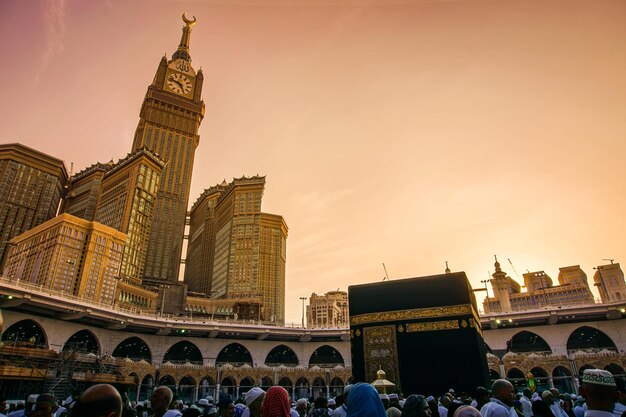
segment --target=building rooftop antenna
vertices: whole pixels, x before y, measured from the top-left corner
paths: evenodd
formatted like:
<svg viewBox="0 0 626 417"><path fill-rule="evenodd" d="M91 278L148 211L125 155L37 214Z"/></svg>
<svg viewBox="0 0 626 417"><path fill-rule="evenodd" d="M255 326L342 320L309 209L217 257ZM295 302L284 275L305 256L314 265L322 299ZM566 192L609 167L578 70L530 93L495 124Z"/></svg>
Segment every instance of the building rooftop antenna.
<svg viewBox="0 0 626 417"><path fill-rule="evenodd" d="M601 259L604 261L610 261L611 264L614 264L615 259L605 258Z"/></svg>

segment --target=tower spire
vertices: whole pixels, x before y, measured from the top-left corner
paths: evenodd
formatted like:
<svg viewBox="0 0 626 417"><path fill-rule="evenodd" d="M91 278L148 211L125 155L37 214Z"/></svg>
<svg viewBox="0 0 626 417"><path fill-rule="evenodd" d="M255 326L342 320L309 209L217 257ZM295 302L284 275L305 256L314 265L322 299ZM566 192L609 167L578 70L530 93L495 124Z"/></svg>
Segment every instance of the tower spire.
<svg viewBox="0 0 626 417"><path fill-rule="evenodd" d="M185 13L182 14L182 19L186 25L182 28L182 34L180 43L176 52L173 54L172 59L182 59L186 61L191 62L191 57L189 52L190 38L191 29L195 24L197 20L195 16L193 16L193 20L187 18Z"/></svg>

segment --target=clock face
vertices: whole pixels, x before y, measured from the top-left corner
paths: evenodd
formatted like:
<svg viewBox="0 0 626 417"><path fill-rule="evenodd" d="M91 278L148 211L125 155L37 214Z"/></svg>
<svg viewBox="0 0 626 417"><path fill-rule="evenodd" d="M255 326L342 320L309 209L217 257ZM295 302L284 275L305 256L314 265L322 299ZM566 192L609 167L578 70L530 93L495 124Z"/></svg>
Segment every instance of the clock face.
<svg viewBox="0 0 626 417"><path fill-rule="evenodd" d="M190 79L186 76L182 74L176 73L170 73L167 78L167 85L170 90L175 93L183 95L188 94L192 89L193 85Z"/></svg>

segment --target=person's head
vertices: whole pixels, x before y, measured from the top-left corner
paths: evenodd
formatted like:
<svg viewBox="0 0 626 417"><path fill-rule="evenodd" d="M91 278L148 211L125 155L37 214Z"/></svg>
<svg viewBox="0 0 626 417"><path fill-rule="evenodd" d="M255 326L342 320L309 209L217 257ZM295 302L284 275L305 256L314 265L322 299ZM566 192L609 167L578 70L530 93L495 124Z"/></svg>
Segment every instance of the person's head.
<svg viewBox="0 0 626 417"><path fill-rule="evenodd" d="M545 390L541 395L542 400L546 402L549 406L550 405L554 404L554 396L552 392L548 390Z"/></svg>
<svg viewBox="0 0 626 417"><path fill-rule="evenodd" d="M173 393L169 387L164 386L160 386L154 390L150 400L151 404L151 408L156 412L161 413L167 410L173 398Z"/></svg>
<svg viewBox="0 0 626 417"><path fill-rule="evenodd" d="M489 392L485 387L480 386L476 388L475 398L478 404L482 406L490 401L490 397Z"/></svg>
<svg viewBox="0 0 626 417"><path fill-rule="evenodd" d="M263 400L265 396L265 391L258 387L252 387L245 395L244 399L245 403L250 410L251 416L256 417L261 417L261 405Z"/></svg>
<svg viewBox="0 0 626 417"><path fill-rule="evenodd" d="M280 386L273 386L267 391L262 403L262 417L289 417L291 409L290 405L289 396L286 390Z"/></svg>
<svg viewBox="0 0 626 417"><path fill-rule="evenodd" d="M452 402L449 396L445 395L442 395L440 399L440 403L443 407L448 408Z"/></svg>
<svg viewBox="0 0 626 417"><path fill-rule="evenodd" d="M384 409L386 410L389 408L390 404L389 396L386 394L379 394L379 397L382 402Z"/></svg>
<svg viewBox="0 0 626 417"><path fill-rule="evenodd" d="M354 384L349 384L345 386L343 392L343 401L346 405L346 407L348 403L348 399L350 391L353 385Z"/></svg>
<svg viewBox="0 0 626 417"><path fill-rule="evenodd" d="M431 417L431 410L428 403L424 397L420 395L410 395L406 400L402 412L402 417Z"/></svg>
<svg viewBox="0 0 626 417"><path fill-rule="evenodd" d="M479 410L473 407L468 405L465 405L460 407L454 412L453 417L482 417L482 416Z"/></svg>
<svg viewBox="0 0 626 417"><path fill-rule="evenodd" d="M87 389L79 398L72 409L72 417L120 417L122 413L122 398L117 390L112 386L108 384L98 384Z"/></svg>
<svg viewBox="0 0 626 417"><path fill-rule="evenodd" d="M548 403L544 401L538 396L532 403L532 412L533 416L546 417L553 417L554 415L550 409Z"/></svg>
<svg viewBox="0 0 626 417"><path fill-rule="evenodd" d="M550 388L550 392L552 393L555 400L556 400L560 398L560 394L557 388Z"/></svg>
<svg viewBox="0 0 626 417"><path fill-rule="evenodd" d="M333 410L337 408L336 402L334 398L329 398L327 402L327 407L330 409L328 410Z"/></svg>
<svg viewBox="0 0 626 417"><path fill-rule="evenodd" d="M45 393L38 396L32 413L29 415L32 417L52 417L55 409L58 407L56 398L53 394L49 393Z"/></svg>
<svg viewBox="0 0 626 417"><path fill-rule="evenodd" d="M371 384L363 383L357 383L352 386L350 390L347 411L347 417L386 417L386 414L383 405L375 388Z"/></svg>
<svg viewBox="0 0 626 417"><path fill-rule="evenodd" d="M566 399L562 401L562 406L565 411L568 411L573 409L572 401L570 399Z"/></svg>
<svg viewBox="0 0 626 417"><path fill-rule="evenodd" d="M319 409L328 408L328 400L324 397L320 397L317 397L314 402L314 407L315 409Z"/></svg>
<svg viewBox="0 0 626 417"><path fill-rule="evenodd" d="M497 379L492 385L492 389L493 397L501 401L505 404L512 407L516 398L513 385L508 381L504 379Z"/></svg>
<svg viewBox="0 0 626 417"><path fill-rule="evenodd" d="M530 399L532 395L532 390L531 392L530 388L527 387L523 389L523 396L529 399Z"/></svg>
<svg viewBox="0 0 626 417"><path fill-rule="evenodd" d="M296 405L296 411L301 415L305 414L308 410L308 402L306 398L302 398L297 400Z"/></svg>
<svg viewBox="0 0 626 417"><path fill-rule="evenodd" d="M224 417L233 417L235 414L235 406L233 401L229 395L220 395L218 406L218 410L219 416Z"/></svg>
<svg viewBox="0 0 626 417"><path fill-rule="evenodd" d="M580 392L586 398L588 409L593 410L612 412L619 396L615 379L611 373L605 370L593 369L584 370Z"/></svg>

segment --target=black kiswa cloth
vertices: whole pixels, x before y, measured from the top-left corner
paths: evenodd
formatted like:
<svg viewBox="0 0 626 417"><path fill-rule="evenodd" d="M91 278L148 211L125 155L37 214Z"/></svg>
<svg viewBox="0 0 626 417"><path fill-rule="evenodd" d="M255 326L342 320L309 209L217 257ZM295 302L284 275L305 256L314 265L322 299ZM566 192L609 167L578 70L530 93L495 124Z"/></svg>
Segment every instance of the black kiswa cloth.
<svg viewBox="0 0 626 417"><path fill-rule="evenodd" d="M353 376L356 382L373 382L379 369L385 370L387 379L396 384L395 390L401 390L405 396L413 393L428 394L440 394L452 388L457 392L474 392L477 386L486 386L489 380L484 341L481 334L475 298L465 272L387 281L378 283L350 286L348 290L349 296L350 331Z"/></svg>

